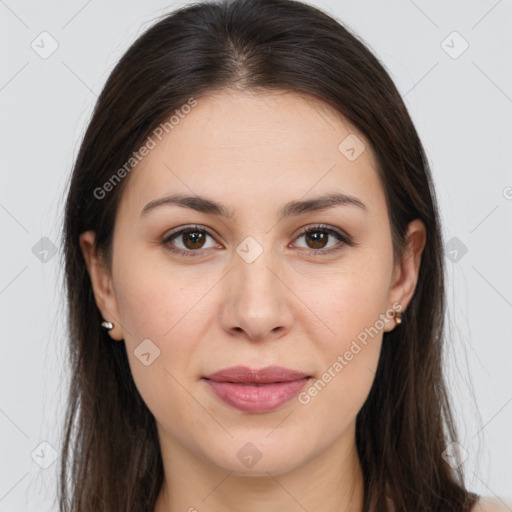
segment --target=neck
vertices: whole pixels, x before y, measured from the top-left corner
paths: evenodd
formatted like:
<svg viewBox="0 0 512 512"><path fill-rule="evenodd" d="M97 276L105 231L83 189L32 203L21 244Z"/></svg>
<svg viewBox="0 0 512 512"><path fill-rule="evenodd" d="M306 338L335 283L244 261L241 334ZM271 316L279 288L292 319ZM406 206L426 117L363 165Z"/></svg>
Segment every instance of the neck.
<svg viewBox="0 0 512 512"><path fill-rule="evenodd" d="M265 476L245 476L224 470L190 453L181 444L166 439L162 447L165 478L153 512L205 512L209 511L226 512L241 510L245 512L260 512L263 504L266 512L281 512L285 510L316 512L359 512L363 511L364 483L362 471L355 444L355 429L344 434L338 441L313 458L287 473L271 474L267 471Z"/></svg>

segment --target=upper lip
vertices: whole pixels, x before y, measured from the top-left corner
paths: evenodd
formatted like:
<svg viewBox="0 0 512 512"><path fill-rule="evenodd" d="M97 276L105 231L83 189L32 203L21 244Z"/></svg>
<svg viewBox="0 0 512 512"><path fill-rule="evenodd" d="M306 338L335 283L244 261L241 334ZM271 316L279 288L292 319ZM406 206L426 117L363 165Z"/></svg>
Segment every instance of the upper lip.
<svg viewBox="0 0 512 512"><path fill-rule="evenodd" d="M293 370L279 366L269 366L258 369L254 369L244 366L234 366L219 371L203 377L212 381L221 382L248 383L267 383L288 382L310 377L302 372Z"/></svg>

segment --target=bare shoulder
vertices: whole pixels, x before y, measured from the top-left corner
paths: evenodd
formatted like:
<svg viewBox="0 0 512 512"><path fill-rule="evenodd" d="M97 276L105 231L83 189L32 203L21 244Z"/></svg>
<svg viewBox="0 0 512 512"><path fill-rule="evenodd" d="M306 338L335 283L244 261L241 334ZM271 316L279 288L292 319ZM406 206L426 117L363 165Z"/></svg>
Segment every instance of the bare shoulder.
<svg viewBox="0 0 512 512"><path fill-rule="evenodd" d="M512 500L504 498L497 498L481 497L479 501L475 504L471 511L472 512L512 512Z"/></svg>

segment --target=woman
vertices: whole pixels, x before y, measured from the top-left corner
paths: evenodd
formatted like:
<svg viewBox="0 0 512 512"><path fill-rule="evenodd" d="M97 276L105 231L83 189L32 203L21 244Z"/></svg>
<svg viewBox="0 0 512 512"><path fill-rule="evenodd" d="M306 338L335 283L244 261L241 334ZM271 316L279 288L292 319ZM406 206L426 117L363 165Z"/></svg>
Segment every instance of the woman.
<svg viewBox="0 0 512 512"><path fill-rule="evenodd" d="M465 488L461 456L442 370L444 295L442 240L432 180L425 154L406 109L390 77L366 46L334 19L309 5L288 0L238 0L190 5L164 17L133 44L113 70L99 98L74 167L65 213L65 248L72 374L60 486L61 511L275 511L485 511L506 509L482 500Z"/></svg>

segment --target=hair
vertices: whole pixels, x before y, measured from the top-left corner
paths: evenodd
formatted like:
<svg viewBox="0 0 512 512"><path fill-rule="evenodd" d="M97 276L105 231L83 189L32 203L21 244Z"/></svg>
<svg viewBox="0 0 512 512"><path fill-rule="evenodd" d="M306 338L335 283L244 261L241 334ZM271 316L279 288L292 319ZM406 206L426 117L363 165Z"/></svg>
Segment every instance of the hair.
<svg viewBox="0 0 512 512"><path fill-rule="evenodd" d="M222 0L190 4L167 14L139 37L114 67L96 103L73 168L64 213L65 286L68 303L69 364L71 369L59 479L59 503L61 512L134 511L153 510L163 481L163 466L155 420L138 391L132 377L124 343L114 343L101 326L102 317L96 303L78 235L90 229L96 233L96 249L111 270L112 242L117 209L129 175L98 200L97 193L161 123L188 101L226 90L297 93L328 105L356 127L369 141L378 161L377 172L385 192L395 258L401 258L407 249L406 230L410 220L421 219L428 233L415 291L399 328L383 334L382 348L373 386L356 419L356 443L364 477L364 512L389 511L388 497L398 511L435 512L468 512L480 497L465 488L463 469L449 466L441 454L458 436L442 367L445 296L444 258L438 210L429 164L411 118L390 76L362 39L321 10L295 0Z"/></svg>

